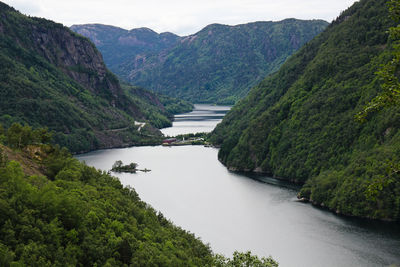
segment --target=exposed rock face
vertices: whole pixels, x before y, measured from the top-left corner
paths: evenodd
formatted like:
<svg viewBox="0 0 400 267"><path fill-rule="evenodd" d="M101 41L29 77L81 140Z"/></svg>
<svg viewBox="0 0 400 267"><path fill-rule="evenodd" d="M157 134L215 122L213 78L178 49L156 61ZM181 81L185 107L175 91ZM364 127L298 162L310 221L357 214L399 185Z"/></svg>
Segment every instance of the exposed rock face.
<svg viewBox="0 0 400 267"><path fill-rule="evenodd" d="M59 27L48 29L32 25L31 30L32 45L37 49L35 50L53 64L62 69L63 72L90 91L96 94L102 94L105 88L110 91L112 98L109 100L115 105L121 100L117 99L121 96L121 89L117 80L111 76L103 61L102 55L90 41L84 38L75 36L75 34L64 27Z"/></svg>
<svg viewBox="0 0 400 267"><path fill-rule="evenodd" d="M54 27L50 28L46 26L38 25L28 25L30 34L29 39L30 39L29 48L34 47L36 51L50 62L59 68L66 74L73 79L79 84L95 94L105 97L112 106L127 109L128 112L138 118L144 117L139 108L133 105L130 105L117 79L107 68L104 62L101 54L89 39L77 35L66 27L59 24L54 24ZM3 34L8 34L6 27Z"/></svg>
<svg viewBox="0 0 400 267"><path fill-rule="evenodd" d="M75 25L71 26L71 30L92 40L96 46L100 49L109 68L115 72L122 61L126 60L128 58L132 58L141 53L156 53L162 50L170 47L176 44L181 38L175 34L167 32L159 34L148 28L140 28L129 30L127 30L117 27L99 24L86 24L82 25Z"/></svg>
<svg viewBox="0 0 400 267"><path fill-rule="evenodd" d="M44 19L24 16L14 9L0 2L0 56L1 60L0 69L0 124L8 125L12 122L28 123L36 127L41 126L46 127L55 132L55 141L61 145L69 147L73 152L102 148L131 145L141 143L145 138L142 133L137 133L134 121L152 120L149 114L158 118L162 117L160 124L168 122L164 111L160 107L142 96L132 95L128 96L121 87L119 81L107 68L100 53L90 40L77 34L60 24ZM146 131L148 142L157 137L159 133L149 123Z"/></svg>

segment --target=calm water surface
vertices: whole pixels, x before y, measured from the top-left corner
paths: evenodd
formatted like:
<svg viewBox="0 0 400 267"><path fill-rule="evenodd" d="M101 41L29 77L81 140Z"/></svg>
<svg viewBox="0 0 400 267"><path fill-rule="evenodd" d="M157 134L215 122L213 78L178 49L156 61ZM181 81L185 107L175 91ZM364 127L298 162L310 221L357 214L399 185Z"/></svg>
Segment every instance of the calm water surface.
<svg viewBox="0 0 400 267"><path fill-rule="evenodd" d="M203 104L194 104L195 107L193 111L189 113L180 114L175 116L172 127L165 128L161 130L164 135L169 136L175 136L179 134L183 134L203 132L211 132L215 127L222 119L225 114L230 110L231 106L218 106Z"/></svg>
<svg viewBox="0 0 400 267"><path fill-rule="evenodd" d="M296 201L297 188L291 184L280 182L268 177L243 175L230 172L217 160L218 149L196 146L171 147L138 147L97 151L78 156L79 160L84 160L87 164L103 170L108 170L116 160L121 160L125 163L137 162L140 168L147 168L153 170L149 173L125 174L117 174L123 184L133 186L142 199L161 212L176 224L194 233L211 246L215 252L231 255L234 250L244 251L249 250L261 256L272 255L283 266L387 266L400 262L400 231L397 225L344 218ZM196 125L190 120L191 128Z"/></svg>

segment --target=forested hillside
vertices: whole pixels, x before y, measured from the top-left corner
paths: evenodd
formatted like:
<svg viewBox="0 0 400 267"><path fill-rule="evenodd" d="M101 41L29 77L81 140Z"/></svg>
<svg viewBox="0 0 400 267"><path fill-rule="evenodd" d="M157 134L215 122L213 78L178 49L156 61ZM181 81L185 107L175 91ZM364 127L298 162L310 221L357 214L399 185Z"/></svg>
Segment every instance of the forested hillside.
<svg viewBox="0 0 400 267"><path fill-rule="evenodd" d="M231 169L236 170L263 172L282 178L305 184L301 192L301 196L323 206L327 207L339 213L364 217L394 220L400 220L400 177L398 173L398 164L400 156L399 108L395 106L378 113L371 113L364 124L359 122L354 118L380 90L381 82L375 73L380 66L391 59L391 42L388 38L388 28L394 24L389 15L385 0L361 0L344 12L321 34L307 44L294 55L273 75L267 78L251 90L248 97L238 103L226 116L223 121L214 131L212 137L214 143L222 145L218 158Z"/></svg>
<svg viewBox="0 0 400 267"><path fill-rule="evenodd" d="M83 29L74 27L73 29L97 42L99 50L105 55L106 62L114 72L130 83L167 95L190 101L194 103L204 102L226 104L232 104L246 95L250 88L259 82L268 74L276 71L283 62L294 52L320 32L327 26L327 22L319 20L306 21L293 19L289 19L279 22L259 22L233 26L213 24L206 27L198 33L177 39L176 43L171 42L162 50L152 49L139 53L136 48L142 39L137 35L135 46L130 49L126 48L117 53L119 63L118 65L115 58L108 60L111 44L109 36L113 33L103 28L100 35L99 30L84 30L91 25L82 25ZM159 48L161 33L160 37L154 39L154 47ZM113 44L117 47L121 46L121 40L114 39Z"/></svg>
<svg viewBox="0 0 400 267"><path fill-rule="evenodd" d="M118 179L81 163L70 155L67 150L40 142L49 138L47 132L43 129L32 130L29 126L22 129L16 123L6 131L0 131L0 266L5 266L122 266L126 264L132 266L209 266L214 258L209 248L193 235L175 226L141 200L133 188L123 188ZM4 146L1 142L5 142L14 149Z"/></svg>
<svg viewBox="0 0 400 267"><path fill-rule="evenodd" d="M130 30L126 30L121 28L108 25L96 24L84 24L82 25L74 25L69 28L75 32L89 38L101 52L108 67L114 72L118 70L121 63L136 57L135 55L152 52L157 52L173 46L182 38L177 35L167 32L159 34L148 28L139 28Z"/></svg>
<svg viewBox="0 0 400 267"><path fill-rule="evenodd" d="M27 123L35 127L46 126L51 130L56 131L55 140L58 144L66 146L74 152L109 147L158 142L161 133L153 126L164 127L171 124L168 117L172 115L165 111L165 107L156 105L159 101L155 96L152 102L147 98L142 98L143 90L134 92L130 95L125 93L116 77L106 68L101 55L93 44L87 39L76 34L60 24L43 19L24 16L12 8L0 2L0 123L8 127L14 122ZM139 132L135 121L148 122Z"/></svg>
<svg viewBox="0 0 400 267"><path fill-rule="evenodd" d="M147 204L142 202L133 188L124 188L118 179L106 173L87 166L71 156L67 149L50 145L51 134L44 128L35 129L15 123L9 129L0 128L0 266L170 266L244 266L250 264L254 266L276 267L279 265L271 258L259 258L248 253L235 253L233 259L213 254L208 245L204 244L192 234L174 225Z"/></svg>

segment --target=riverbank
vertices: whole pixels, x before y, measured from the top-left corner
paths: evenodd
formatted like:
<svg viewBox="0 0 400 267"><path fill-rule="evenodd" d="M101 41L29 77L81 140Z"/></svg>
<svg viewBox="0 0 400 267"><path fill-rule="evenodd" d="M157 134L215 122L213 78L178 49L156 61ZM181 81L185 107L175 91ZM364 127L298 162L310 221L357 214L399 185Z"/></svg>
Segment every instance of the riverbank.
<svg viewBox="0 0 400 267"><path fill-rule="evenodd" d="M252 175L257 175L255 176L263 175L268 176L279 181L283 181L288 183L292 183L297 186L301 186L297 190L297 200L300 202L305 203L317 208L331 212L333 214L345 217L352 218L362 219L370 221L388 222L398 224L398 220L387 218L375 218L367 216L359 216L349 213L344 212L339 209L335 209L328 206L323 202L319 202L309 198L300 193L301 187L306 183L300 182L298 180L277 176L272 173L263 171L262 172L261 168L257 168L253 170L247 169L240 169L233 167L229 167L223 162L219 159L219 160L229 171L240 174L247 175L245 176Z"/></svg>
<svg viewBox="0 0 400 267"><path fill-rule="evenodd" d="M376 222L335 215L329 211L299 202L296 197L299 188L288 183L256 174L230 172L217 159L218 149L199 146L147 146L97 151L78 157L89 165L108 170L117 159L127 163L133 161L152 170L148 173L139 172L135 174L124 173L116 174L124 186L133 186L141 199L163 213L165 217L187 230L194 233L211 246L214 251L230 256L234 250L248 249L261 256L272 255L282 267L289 266L331 267L342 266L387 266L400 261L400 231L394 223Z"/></svg>

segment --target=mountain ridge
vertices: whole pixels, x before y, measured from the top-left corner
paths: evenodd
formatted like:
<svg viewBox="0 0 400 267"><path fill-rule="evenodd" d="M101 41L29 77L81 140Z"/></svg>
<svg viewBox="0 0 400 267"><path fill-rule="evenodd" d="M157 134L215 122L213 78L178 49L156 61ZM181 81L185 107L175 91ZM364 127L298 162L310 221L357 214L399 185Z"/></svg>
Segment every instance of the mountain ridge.
<svg viewBox="0 0 400 267"><path fill-rule="evenodd" d="M88 151L94 149L145 143L151 143L161 138L161 134L152 124L148 118L149 110L152 114L152 121L158 128L172 124L168 118L171 114L151 103L148 98L142 98L141 93L129 95L121 87L117 77L108 70L103 61L102 56L93 43L87 38L77 34L60 24L45 19L24 16L13 8L1 2L0 9L0 84L2 89L0 93L0 123L7 127L16 122L29 124L35 127L46 127L55 132L55 141L61 145L67 146L74 152ZM141 128L144 132L138 132L134 120L149 122L146 127ZM114 129L127 129L119 131Z"/></svg>
<svg viewBox="0 0 400 267"><path fill-rule="evenodd" d="M139 53L148 52L160 51L172 45L180 39L180 37L174 33L168 32L158 33L147 27L136 28L128 30L116 26L101 24L79 24L70 26L70 29L92 40L102 53L105 61L110 69L114 71L119 62L125 57L131 57Z"/></svg>
<svg viewBox="0 0 400 267"><path fill-rule="evenodd" d="M128 82L160 93L194 102L230 104L245 96L249 88L258 82L269 73L275 71L292 53L325 28L328 23L321 20L307 20L288 19L277 22L266 22L262 21L236 25L212 24L205 27L197 33L181 37L164 49L131 54L126 56L120 56L116 65L115 57L113 62L108 61L105 55L106 62L114 72ZM104 55L113 54L107 48L98 47Z"/></svg>

